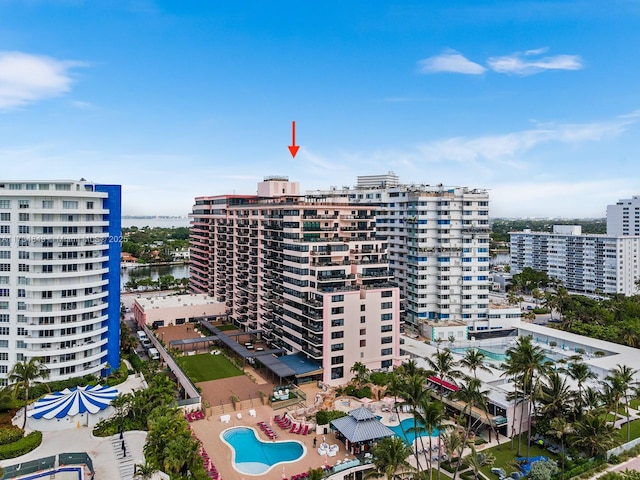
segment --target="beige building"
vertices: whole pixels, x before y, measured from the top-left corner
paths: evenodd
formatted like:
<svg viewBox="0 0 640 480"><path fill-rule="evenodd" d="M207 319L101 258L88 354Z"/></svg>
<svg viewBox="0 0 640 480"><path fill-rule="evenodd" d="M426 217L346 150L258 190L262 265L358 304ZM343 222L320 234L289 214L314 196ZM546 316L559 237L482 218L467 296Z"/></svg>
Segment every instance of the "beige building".
<svg viewBox="0 0 640 480"><path fill-rule="evenodd" d="M135 299L132 310L136 323L141 326L145 325L158 327L163 326L174 325L186 323L198 317L209 317L225 315L227 309L224 303L218 302L212 297L202 294L184 294L182 295L159 296L148 298L139 298Z"/></svg>

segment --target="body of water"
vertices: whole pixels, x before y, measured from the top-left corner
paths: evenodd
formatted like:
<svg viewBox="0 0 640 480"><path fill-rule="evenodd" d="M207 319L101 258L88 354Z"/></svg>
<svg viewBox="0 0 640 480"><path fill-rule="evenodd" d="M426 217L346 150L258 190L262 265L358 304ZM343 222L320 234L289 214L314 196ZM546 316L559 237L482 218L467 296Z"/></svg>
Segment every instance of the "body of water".
<svg viewBox="0 0 640 480"><path fill-rule="evenodd" d="M510 254L508 253L498 253L496 254L491 256L490 259L490 266L494 266L510 264Z"/></svg>
<svg viewBox="0 0 640 480"><path fill-rule="evenodd" d="M390 429L400 438L404 440L407 445L411 446L416 438L416 432L408 431L414 427L414 422L413 418L405 418L399 425L395 426L389 426ZM421 433L419 436L430 436L438 437L439 433L438 429L434 429L431 436L428 432ZM423 428L424 426L420 423L418 423L418 428Z"/></svg>
<svg viewBox="0 0 640 480"><path fill-rule="evenodd" d="M188 264L179 264L177 265L145 266L134 267L130 268L121 268L120 272L121 286L124 286L131 278L140 279L150 277L154 280L158 280L159 277L165 275L171 275L176 279L189 277L189 268Z"/></svg>
<svg viewBox="0 0 640 480"><path fill-rule="evenodd" d="M132 218L124 217L121 219L122 223L122 227L129 228L134 227L140 228L149 227L153 228L155 227L168 228L189 227L191 220L187 217L163 218L156 217L144 218Z"/></svg>
<svg viewBox="0 0 640 480"><path fill-rule="evenodd" d="M292 441L265 442L259 439L252 428L244 427L232 427L221 434L222 439L229 445L233 453L232 465L239 473L250 475L263 475L280 463L287 463L296 461L304 455L305 449L300 442Z"/></svg>

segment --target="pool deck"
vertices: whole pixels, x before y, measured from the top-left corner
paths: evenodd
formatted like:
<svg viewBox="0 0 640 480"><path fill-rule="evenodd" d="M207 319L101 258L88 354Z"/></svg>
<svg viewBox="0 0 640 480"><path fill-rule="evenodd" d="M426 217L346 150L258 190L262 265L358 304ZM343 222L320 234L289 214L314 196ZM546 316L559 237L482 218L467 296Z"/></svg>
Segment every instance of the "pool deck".
<svg viewBox="0 0 640 480"><path fill-rule="evenodd" d="M219 418L213 417L190 423L192 430L203 445L223 479L257 478L274 479L282 480L284 472L287 477L307 471L311 468L319 468L325 465L325 456L319 455L313 445L314 437L319 446L324 436L329 445L334 444L338 445L339 450L336 456L326 458L328 465L334 466L337 460L344 461L346 452L343 443L336 440L335 435L331 432L324 434L298 435L282 429L274 422L272 428L278 435L278 440L295 440L304 444L306 452L300 460L277 465L265 474L255 475L242 474L234 469L232 465L232 453L230 447L219 437L222 432L234 426L242 426L254 428L259 438L266 442L272 442L260 429L257 424L261 421L268 423L275 414L270 406L255 406L256 417L249 416L248 410L241 411L242 418L238 419L235 411L229 423L222 423ZM276 413L284 414L284 410ZM353 458L349 454L346 458Z"/></svg>

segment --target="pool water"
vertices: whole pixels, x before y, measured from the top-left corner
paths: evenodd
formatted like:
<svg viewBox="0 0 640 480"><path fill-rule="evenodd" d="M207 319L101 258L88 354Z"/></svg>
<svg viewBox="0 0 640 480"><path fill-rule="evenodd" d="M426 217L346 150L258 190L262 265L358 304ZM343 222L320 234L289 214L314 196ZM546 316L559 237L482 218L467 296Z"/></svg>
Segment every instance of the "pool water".
<svg viewBox="0 0 640 480"><path fill-rule="evenodd" d="M239 473L250 475L262 475L278 464L296 461L305 454L305 449L302 443L295 441L286 441L266 442L259 439L254 429L246 427L233 427L221 433L222 440L232 448L233 466Z"/></svg>
<svg viewBox="0 0 640 480"><path fill-rule="evenodd" d="M413 418L405 418L399 425L395 426L388 426L400 438L402 438L407 445L411 446L415 440L416 436L415 432L408 430L414 427L414 422ZM438 429L434 429L431 435L436 437L440 435ZM429 433L426 431L418 436L425 436L429 437ZM419 428L424 424L418 423Z"/></svg>

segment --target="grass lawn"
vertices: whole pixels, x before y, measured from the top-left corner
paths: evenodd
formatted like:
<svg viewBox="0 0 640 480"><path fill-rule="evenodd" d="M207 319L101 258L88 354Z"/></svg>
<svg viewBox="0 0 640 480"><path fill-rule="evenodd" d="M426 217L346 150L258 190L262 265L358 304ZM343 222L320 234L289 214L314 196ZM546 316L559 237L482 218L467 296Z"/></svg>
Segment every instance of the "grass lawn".
<svg viewBox="0 0 640 480"><path fill-rule="evenodd" d="M630 406L632 409L636 409L636 410L640 408L640 398L635 398L629 401L630 405Z"/></svg>
<svg viewBox="0 0 640 480"><path fill-rule="evenodd" d="M640 437L640 420L635 420L630 422L631 427L630 432L630 437L632 440L636 438ZM623 424L621 429L616 431L620 443L626 443L627 439L627 424Z"/></svg>
<svg viewBox="0 0 640 480"><path fill-rule="evenodd" d="M481 450L482 454L489 452L496 457L493 467L498 468L502 468L506 471L507 475L517 470L515 466L517 454L517 436L514 442L514 449L511 450L511 441L504 442L499 446L495 446L488 449ZM542 455L548 458L557 460L557 456L546 450L532 444L529 451L529 456L533 457ZM491 480L497 480L497 476L490 472L492 466L484 466L481 470L484 475ZM522 437L521 456L526 456L526 432Z"/></svg>
<svg viewBox="0 0 640 480"><path fill-rule="evenodd" d="M242 371L236 367L227 359L222 355L201 354L197 355L179 357L175 360L194 383L236 376L243 375Z"/></svg>
<svg viewBox="0 0 640 480"><path fill-rule="evenodd" d="M216 327L221 331L225 331L236 330L239 328L232 324L223 324Z"/></svg>

